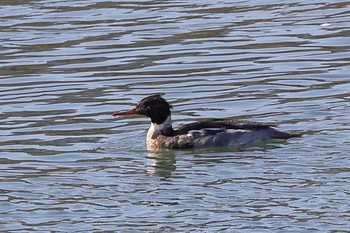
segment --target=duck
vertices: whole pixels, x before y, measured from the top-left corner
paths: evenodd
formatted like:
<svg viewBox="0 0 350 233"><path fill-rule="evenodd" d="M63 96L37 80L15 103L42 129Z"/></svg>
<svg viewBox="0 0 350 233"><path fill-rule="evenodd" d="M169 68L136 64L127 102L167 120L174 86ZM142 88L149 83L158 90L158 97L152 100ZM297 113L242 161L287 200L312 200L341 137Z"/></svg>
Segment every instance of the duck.
<svg viewBox="0 0 350 233"><path fill-rule="evenodd" d="M272 139L286 140L292 138L301 136L301 134L283 132L276 129L276 125L239 120L227 119L213 119L186 124L175 130L172 125L171 114L172 106L162 96L162 94L153 94L142 99L134 108L130 110L114 112L112 116L116 117L120 116L141 115L150 118L151 124L146 137L147 150L153 151L165 149L191 149L202 148L225 147L230 147L243 148L247 145L255 142L264 141Z"/></svg>

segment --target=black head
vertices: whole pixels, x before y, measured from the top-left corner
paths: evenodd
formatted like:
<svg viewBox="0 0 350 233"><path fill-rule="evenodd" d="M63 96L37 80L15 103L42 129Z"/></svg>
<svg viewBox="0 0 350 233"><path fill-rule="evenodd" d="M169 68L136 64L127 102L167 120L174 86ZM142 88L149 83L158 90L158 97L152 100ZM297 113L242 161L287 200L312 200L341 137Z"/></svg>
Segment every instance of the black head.
<svg viewBox="0 0 350 233"><path fill-rule="evenodd" d="M163 98L162 98L160 94L155 94L157 95L152 95L147 97L143 99L137 104L136 108L128 111L123 112L119 112L113 113L113 116L129 115L138 114L144 115L150 118L151 118L152 123L158 124L162 124L166 120L169 115L170 117L171 111L170 113L171 105Z"/></svg>

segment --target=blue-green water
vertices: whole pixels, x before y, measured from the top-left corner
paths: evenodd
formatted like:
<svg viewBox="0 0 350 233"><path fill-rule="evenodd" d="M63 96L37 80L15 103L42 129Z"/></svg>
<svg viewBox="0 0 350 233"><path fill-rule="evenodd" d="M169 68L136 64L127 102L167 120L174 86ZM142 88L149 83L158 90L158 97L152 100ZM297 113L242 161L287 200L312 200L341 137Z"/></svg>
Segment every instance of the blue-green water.
<svg viewBox="0 0 350 233"><path fill-rule="evenodd" d="M0 228L2 232L224 232L349 232L350 226L350 129L349 118L350 62L349 3L345 1L217 1L68 1L58 0L22 1L2 0L0 5ZM111 112L129 108L147 95L162 92L174 107L172 118L176 126L197 120L215 117L226 117L279 124L281 130L303 132L305 136L282 143L272 143L239 151L227 149L217 150L149 152L145 149L145 137L149 122L141 117L113 119Z"/></svg>

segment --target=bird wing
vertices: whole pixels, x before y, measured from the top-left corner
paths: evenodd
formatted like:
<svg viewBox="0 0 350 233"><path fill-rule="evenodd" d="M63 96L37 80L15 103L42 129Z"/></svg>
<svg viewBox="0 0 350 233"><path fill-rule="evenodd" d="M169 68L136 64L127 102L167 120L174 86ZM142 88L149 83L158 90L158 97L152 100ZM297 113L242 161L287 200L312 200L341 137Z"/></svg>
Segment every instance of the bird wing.
<svg viewBox="0 0 350 233"><path fill-rule="evenodd" d="M276 125L255 122L243 121L238 121L230 119L212 119L214 120L196 122L188 124L181 126L178 130L178 134L185 134L189 132L189 131L193 131L206 130L209 134L213 134L221 132L228 129L254 130L262 129L266 129L274 126Z"/></svg>

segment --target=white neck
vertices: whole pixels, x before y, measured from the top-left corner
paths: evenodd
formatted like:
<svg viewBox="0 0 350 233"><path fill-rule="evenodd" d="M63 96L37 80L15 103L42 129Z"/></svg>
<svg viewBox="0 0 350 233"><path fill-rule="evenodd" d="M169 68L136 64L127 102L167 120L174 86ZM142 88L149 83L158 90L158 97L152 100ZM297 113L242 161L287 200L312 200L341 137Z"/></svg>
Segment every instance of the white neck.
<svg viewBox="0 0 350 233"><path fill-rule="evenodd" d="M147 139L154 139L163 132L167 129L172 128L172 125L171 116L169 115L166 120L162 123L161 124L151 123L151 125L148 131L147 135Z"/></svg>

